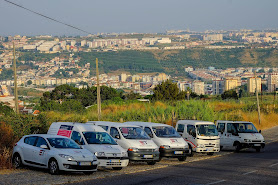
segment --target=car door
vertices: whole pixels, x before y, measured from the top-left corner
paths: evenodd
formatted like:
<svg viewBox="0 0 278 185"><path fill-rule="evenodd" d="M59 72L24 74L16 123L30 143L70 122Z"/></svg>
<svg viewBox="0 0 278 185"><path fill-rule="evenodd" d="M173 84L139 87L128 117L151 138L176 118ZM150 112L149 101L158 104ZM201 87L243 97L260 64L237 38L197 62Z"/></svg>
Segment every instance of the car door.
<svg viewBox="0 0 278 185"><path fill-rule="evenodd" d="M48 157L50 149L49 145L48 144L44 138L42 137L38 137L36 144L33 151L34 155L33 157L34 159L35 164L40 166L45 167L47 166L48 160L49 157ZM41 148L41 145L45 145L49 148L47 149L45 149Z"/></svg>
<svg viewBox="0 0 278 185"><path fill-rule="evenodd" d="M194 147L195 149L197 145L196 138L196 130L194 125L187 125L186 130L187 128L187 133L185 137L185 139L191 146L194 151L195 151Z"/></svg>
<svg viewBox="0 0 278 185"><path fill-rule="evenodd" d="M226 137L226 133L225 128L226 130L225 123L220 123L222 122L218 123L217 127L218 133L220 137L220 147L224 149L226 146L226 142L225 144L226 139L225 141Z"/></svg>
<svg viewBox="0 0 278 185"><path fill-rule="evenodd" d="M23 159L26 163L31 164L34 162L34 146L38 137L36 136L29 136L24 139L24 144L22 150L23 155Z"/></svg>
<svg viewBox="0 0 278 185"><path fill-rule="evenodd" d="M227 129L226 129L227 131L225 139L225 145L227 149L234 149L234 146L233 145L235 140L237 140L237 136L234 135L234 133L238 133L237 132L236 128L235 128L233 123L227 123Z"/></svg>

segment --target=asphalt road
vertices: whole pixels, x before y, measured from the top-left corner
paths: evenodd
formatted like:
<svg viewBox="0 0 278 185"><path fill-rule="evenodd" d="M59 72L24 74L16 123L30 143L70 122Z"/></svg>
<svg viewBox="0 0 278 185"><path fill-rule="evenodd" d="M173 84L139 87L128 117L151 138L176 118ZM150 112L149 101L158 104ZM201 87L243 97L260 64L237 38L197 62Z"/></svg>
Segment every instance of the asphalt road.
<svg viewBox="0 0 278 185"><path fill-rule="evenodd" d="M275 143L268 144L266 148L263 152L259 153L254 152L252 149L219 157L212 158L192 163L187 163L149 171L131 174L128 174L111 177L80 182L78 183L71 183L78 185L87 185L91 184L98 185L104 185L108 184L119 185L144 185L153 184L162 185L179 184L177 185L186 184L192 185L201 184L240 184L265 185L278 184L278 142L273 142Z"/></svg>

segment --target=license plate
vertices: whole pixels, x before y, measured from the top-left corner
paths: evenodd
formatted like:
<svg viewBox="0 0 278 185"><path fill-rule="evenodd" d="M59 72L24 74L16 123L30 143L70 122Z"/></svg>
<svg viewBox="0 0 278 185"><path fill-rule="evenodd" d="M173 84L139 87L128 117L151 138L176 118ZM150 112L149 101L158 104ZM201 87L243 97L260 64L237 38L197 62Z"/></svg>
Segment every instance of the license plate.
<svg viewBox="0 0 278 185"><path fill-rule="evenodd" d="M143 155L143 158L153 158L153 155Z"/></svg>
<svg viewBox="0 0 278 185"><path fill-rule="evenodd" d="M183 154L183 151L174 151L174 154Z"/></svg>
<svg viewBox="0 0 278 185"><path fill-rule="evenodd" d="M254 146L262 146L259 144L254 144Z"/></svg>
<svg viewBox="0 0 278 185"><path fill-rule="evenodd" d="M91 164L91 162L79 162L79 165L82 166L90 166Z"/></svg>
<svg viewBox="0 0 278 185"><path fill-rule="evenodd" d="M110 160L110 162L121 162L121 160Z"/></svg>

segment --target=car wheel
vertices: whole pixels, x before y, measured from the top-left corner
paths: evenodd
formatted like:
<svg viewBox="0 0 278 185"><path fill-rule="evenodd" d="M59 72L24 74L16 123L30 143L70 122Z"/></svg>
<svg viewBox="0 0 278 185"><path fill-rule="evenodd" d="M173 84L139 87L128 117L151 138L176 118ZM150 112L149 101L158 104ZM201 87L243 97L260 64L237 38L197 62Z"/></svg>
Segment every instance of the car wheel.
<svg viewBox="0 0 278 185"><path fill-rule="evenodd" d="M186 156L182 156L184 157L178 157L178 160L181 161L185 161L186 160Z"/></svg>
<svg viewBox="0 0 278 185"><path fill-rule="evenodd" d="M21 158L19 154L17 153L13 156L12 163L13 165L16 169L22 167L23 166Z"/></svg>
<svg viewBox="0 0 278 185"><path fill-rule="evenodd" d="M241 148L240 143L237 143L235 146L235 151L238 152L242 149Z"/></svg>
<svg viewBox="0 0 278 185"><path fill-rule="evenodd" d="M49 165L49 170L50 174L54 175L58 175L59 173L59 167L57 161L55 159L51 159L53 160L50 160Z"/></svg>
<svg viewBox="0 0 278 185"><path fill-rule="evenodd" d="M122 167L112 167L113 170L122 170Z"/></svg>
<svg viewBox="0 0 278 185"><path fill-rule="evenodd" d="M94 173L94 171L84 171L83 173L86 175L90 175Z"/></svg>
<svg viewBox="0 0 278 185"><path fill-rule="evenodd" d="M212 156L214 153L215 152L209 152L206 154Z"/></svg>
<svg viewBox="0 0 278 185"><path fill-rule="evenodd" d="M189 145L189 151L188 155L189 157L193 157L194 153L193 155L193 151L191 145Z"/></svg>
<svg viewBox="0 0 278 185"><path fill-rule="evenodd" d="M156 163L156 161L151 161L146 163L149 165L155 165Z"/></svg>

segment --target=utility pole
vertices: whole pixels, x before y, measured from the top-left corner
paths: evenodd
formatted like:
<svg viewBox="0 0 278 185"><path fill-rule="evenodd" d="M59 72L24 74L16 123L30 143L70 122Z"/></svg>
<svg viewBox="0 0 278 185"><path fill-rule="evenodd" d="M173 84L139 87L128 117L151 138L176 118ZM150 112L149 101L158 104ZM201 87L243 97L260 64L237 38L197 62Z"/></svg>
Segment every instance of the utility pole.
<svg viewBox="0 0 278 185"><path fill-rule="evenodd" d="M17 83L17 73L16 66L15 51L15 45L13 41L13 55L14 61L13 59L14 73L14 88L15 104L15 110L16 114L19 114L18 99Z"/></svg>
<svg viewBox="0 0 278 185"><path fill-rule="evenodd" d="M98 62L98 58L96 58L96 68L97 84L97 101L98 117L98 121L102 120L101 119L101 102L100 91L99 76Z"/></svg>
<svg viewBox="0 0 278 185"><path fill-rule="evenodd" d="M256 88L256 93L257 103L258 113L259 125L261 125L260 109L259 101L258 92L258 86L257 82L256 71L254 71L255 80Z"/></svg>

